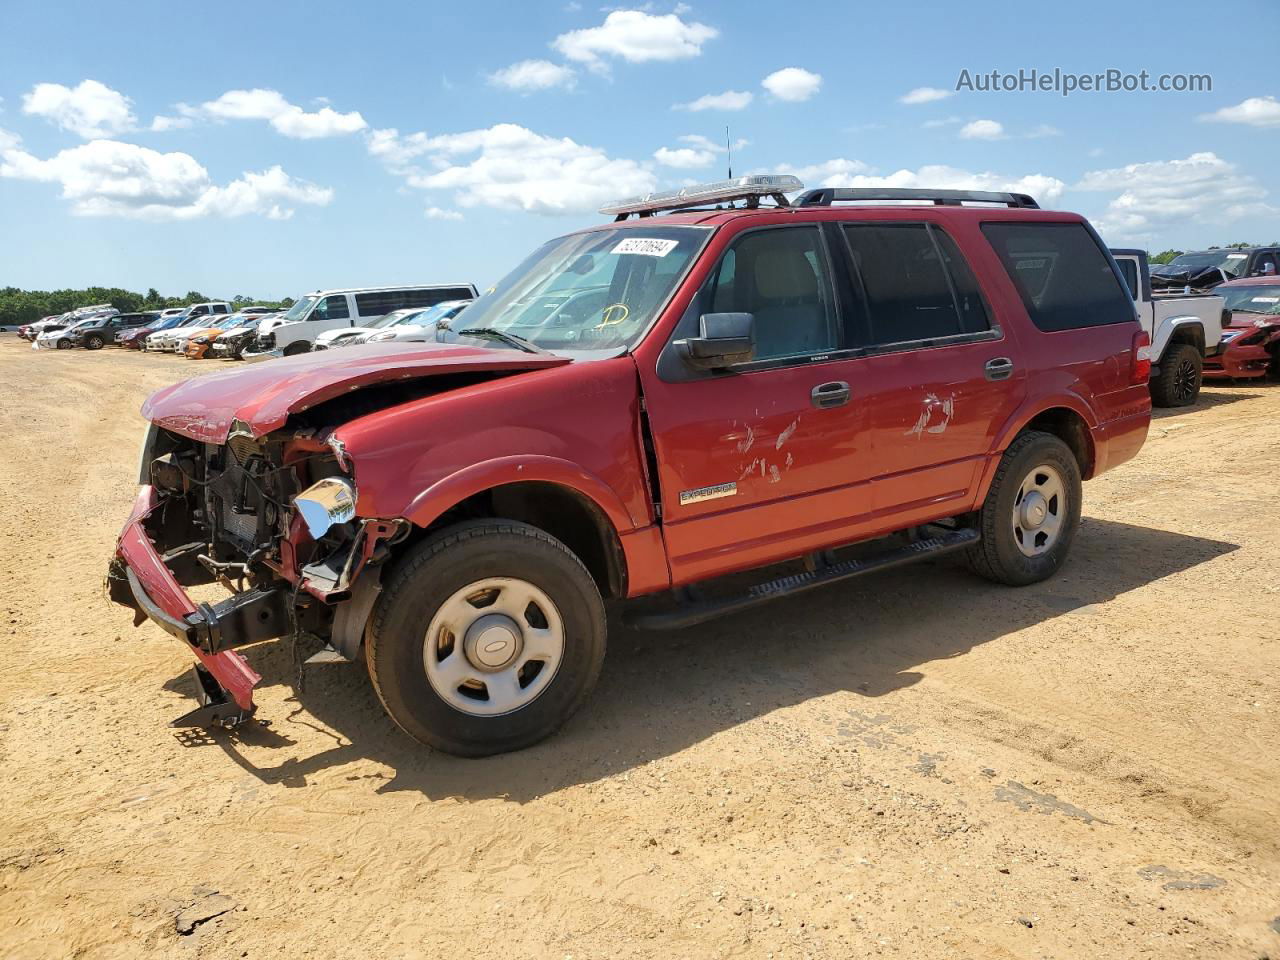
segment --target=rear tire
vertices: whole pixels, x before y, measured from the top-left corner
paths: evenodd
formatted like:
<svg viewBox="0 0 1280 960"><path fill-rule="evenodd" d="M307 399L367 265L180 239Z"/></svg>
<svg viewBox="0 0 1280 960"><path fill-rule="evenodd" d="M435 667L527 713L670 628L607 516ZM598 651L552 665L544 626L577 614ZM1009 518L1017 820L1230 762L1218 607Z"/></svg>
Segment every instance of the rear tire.
<svg viewBox="0 0 1280 960"><path fill-rule="evenodd" d="M93 334L86 337L84 343L85 348L89 350L96 350L101 349L104 345L104 340L101 335Z"/></svg>
<svg viewBox="0 0 1280 960"><path fill-rule="evenodd" d="M966 561L973 572L993 581L1012 586L1028 585L1050 578L1064 562L1079 524L1081 504L1081 473L1073 452L1059 437L1040 431L1025 431L1006 449L978 517L982 540L966 552Z"/></svg>
<svg viewBox="0 0 1280 960"><path fill-rule="evenodd" d="M392 719L410 736L424 744L458 756L477 757L523 749L551 735L578 710L596 683L604 658L606 632L604 607L596 584L579 559L559 541L535 527L515 521L485 520L463 523L440 531L412 549L398 564L376 606L366 642L366 659L375 691ZM485 658L506 657L509 646L511 660L485 665Z"/></svg>
<svg viewBox="0 0 1280 960"><path fill-rule="evenodd" d="M1160 363L1160 374L1151 380L1150 387L1153 404L1160 407L1176 407L1192 405L1196 400L1201 389L1203 361L1200 351L1193 345L1181 343L1170 345Z"/></svg>
<svg viewBox="0 0 1280 960"><path fill-rule="evenodd" d="M283 353L284 356L293 356L304 353L309 352L310 348L310 344L306 341L298 341L284 348Z"/></svg>

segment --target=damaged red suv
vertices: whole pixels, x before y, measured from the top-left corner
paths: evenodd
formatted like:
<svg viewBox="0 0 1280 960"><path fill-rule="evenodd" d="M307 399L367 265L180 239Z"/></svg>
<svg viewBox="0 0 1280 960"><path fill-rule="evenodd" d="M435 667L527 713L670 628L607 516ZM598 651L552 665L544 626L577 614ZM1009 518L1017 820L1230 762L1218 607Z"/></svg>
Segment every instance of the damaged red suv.
<svg viewBox="0 0 1280 960"><path fill-rule="evenodd" d="M1206 379L1254 379L1271 375L1280 375L1280 278L1273 275L1240 279L1219 285L1213 292L1224 297L1224 305L1230 313L1230 321L1224 328L1218 352L1205 360L1203 374Z"/></svg>
<svg viewBox="0 0 1280 960"><path fill-rule="evenodd" d="M186 643L196 658L200 706L182 722L231 725L250 715L258 677L236 648L300 632L323 640L325 659L363 659L387 713L414 739L452 753L475 756L522 748L554 732L586 699L605 660L605 601L629 601L623 614L637 627L676 628L914 559L956 552L980 575L1012 586L1039 582L1062 566L1080 522L1081 482L1135 456L1150 425L1149 351L1118 268L1088 223L1076 214L1041 211L1025 194L819 189L786 199L802 186L791 177L747 177L606 206L614 222L549 241L425 344L391 344L277 360L231 375L187 380L150 397L137 501L119 540L109 576L112 596ZM785 563L752 587L727 587L722 575ZM220 603L197 603L184 588L218 581L231 591Z"/></svg>

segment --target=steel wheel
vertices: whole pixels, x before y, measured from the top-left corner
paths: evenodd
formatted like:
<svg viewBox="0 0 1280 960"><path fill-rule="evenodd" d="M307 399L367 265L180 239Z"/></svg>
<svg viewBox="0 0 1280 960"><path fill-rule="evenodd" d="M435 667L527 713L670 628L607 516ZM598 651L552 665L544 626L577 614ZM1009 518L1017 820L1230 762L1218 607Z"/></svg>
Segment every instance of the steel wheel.
<svg viewBox="0 0 1280 960"><path fill-rule="evenodd" d="M1199 373L1194 363L1188 357L1183 357L1175 368L1172 389L1173 395L1180 405L1188 403L1194 398L1198 387Z"/></svg>
<svg viewBox="0 0 1280 960"><path fill-rule="evenodd" d="M464 586L443 603L429 625L424 641L423 660L427 677L434 691L455 710L474 716L500 716L526 707L546 689L558 670L564 653L565 631L561 614L546 593L527 581L509 578L487 578Z"/></svg>
<svg viewBox="0 0 1280 960"><path fill-rule="evenodd" d="M1057 468L1046 463L1033 468L1024 478L1014 502L1012 521L1014 539L1020 551L1027 557L1036 557L1049 551L1055 545L1068 511L1065 482Z"/></svg>

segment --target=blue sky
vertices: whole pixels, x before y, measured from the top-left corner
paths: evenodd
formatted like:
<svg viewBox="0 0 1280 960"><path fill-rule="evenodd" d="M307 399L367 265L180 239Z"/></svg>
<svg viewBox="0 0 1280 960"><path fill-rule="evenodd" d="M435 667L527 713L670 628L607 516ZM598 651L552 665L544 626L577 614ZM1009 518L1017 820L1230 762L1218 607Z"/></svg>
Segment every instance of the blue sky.
<svg viewBox="0 0 1280 960"><path fill-rule="evenodd" d="M1024 3L939 4L709 2L603 7L589 3L301 3L47 2L4 0L0 22L0 285L40 288L114 285L179 294L290 296L318 287L428 281L490 283L545 239L600 220L594 209L610 197L724 176L723 127L732 127L735 172L796 171L807 183L1017 187L1093 218L1109 242L1164 248L1280 239L1280 82L1274 78L1275 6L1267 0L1240 0L1214 15L1202 4ZM1212 92L954 92L959 74L1024 69L1089 73L1210 74Z"/></svg>

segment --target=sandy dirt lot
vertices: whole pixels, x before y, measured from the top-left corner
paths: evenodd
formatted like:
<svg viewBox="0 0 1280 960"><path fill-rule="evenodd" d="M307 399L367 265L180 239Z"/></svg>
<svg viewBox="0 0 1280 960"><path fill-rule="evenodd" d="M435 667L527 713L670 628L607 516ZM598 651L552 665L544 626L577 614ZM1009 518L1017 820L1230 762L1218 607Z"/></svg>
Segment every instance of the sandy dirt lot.
<svg viewBox="0 0 1280 960"><path fill-rule="evenodd" d="M586 709L554 740L518 754L472 762L431 753L409 741L383 715L361 667L315 666L298 693L287 646L271 643L245 651L263 677L258 724L236 733L195 734L166 725L190 707L189 657L166 635L105 601L102 582L113 541L133 495L143 396L177 377L225 373L228 365L108 351L33 353L11 335L0 335L0 641L0 956L18 958L357 958L978 957L983 958L1280 957L1280 386L1208 387L1197 408L1159 416L1141 458L1086 486L1085 522L1063 574L1023 591L990 586L947 561L900 570L668 636L632 633L615 624L601 684Z"/></svg>

